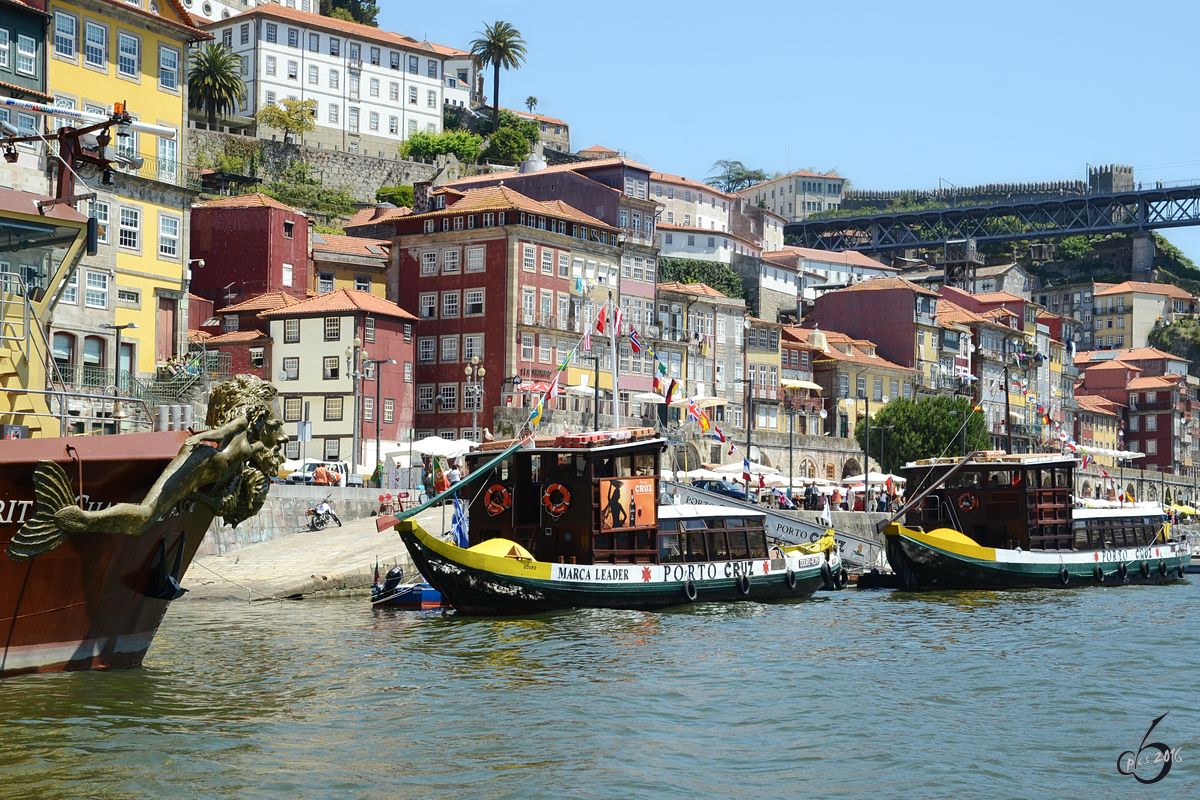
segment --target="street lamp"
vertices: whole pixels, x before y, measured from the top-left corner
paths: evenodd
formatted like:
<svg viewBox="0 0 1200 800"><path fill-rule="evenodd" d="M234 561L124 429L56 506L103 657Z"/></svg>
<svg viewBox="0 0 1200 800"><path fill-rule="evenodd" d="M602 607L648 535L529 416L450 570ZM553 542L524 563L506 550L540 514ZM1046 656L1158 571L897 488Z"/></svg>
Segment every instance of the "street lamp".
<svg viewBox="0 0 1200 800"><path fill-rule="evenodd" d="M379 369L380 365L398 363L392 358L375 359L369 358L367 351L363 350L361 354L361 360L364 366L370 363L376 386L376 394L374 412L376 427L376 452L377 470L380 476L380 486L382 486L381 426L382 415L381 410L381 389L382 375Z"/></svg>
<svg viewBox="0 0 1200 800"><path fill-rule="evenodd" d="M352 347L346 347L345 354L347 365L347 375L352 381L353 400L352 415L352 451L351 474L358 475L358 443L359 431L358 422L359 418L358 411L360 383L359 382L362 376L360 360L361 356L360 349L362 343L360 337L354 336L352 342Z"/></svg>
<svg viewBox="0 0 1200 800"><path fill-rule="evenodd" d="M894 429L895 425L888 425L884 426L869 426L869 430L881 430L881 456L880 458L881 468L884 468L885 452L885 432L888 430Z"/></svg>
<svg viewBox="0 0 1200 800"><path fill-rule="evenodd" d="M472 356L471 363L463 369L467 379L466 388L466 394L473 398L472 409L473 433L473 441L479 442L479 436L477 422L477 415L483 392L482 382L486 374L486 368L479 365L480 358Z"/></svg>

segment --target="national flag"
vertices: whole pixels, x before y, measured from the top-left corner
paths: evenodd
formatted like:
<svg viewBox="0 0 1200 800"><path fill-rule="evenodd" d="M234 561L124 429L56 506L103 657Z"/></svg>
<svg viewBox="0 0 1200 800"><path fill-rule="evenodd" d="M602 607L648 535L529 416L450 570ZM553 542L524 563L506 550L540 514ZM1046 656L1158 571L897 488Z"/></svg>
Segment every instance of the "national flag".
<svg viewBox="0 0 1200 800"><path fill-rule="evenodd" d="M707 433L712 426L710 421L705 413L701 410L698 422L702 433Z"/></svg>
<svg viewBox="0 0 1200 800"><path fill-rule="evenodd" d="M973 411L976 412L980 412L984 409L983 408L981 404L976 404L978 405L973 406Z"/></svg>
<svg viewBox="0 0 1200 800"><path fill-rule="evenodd" d="M586 330L583 341L583 349L589 351L592 349L592 345L591 326L589 325Z"/></svg>
<svg viewBox="0 0 1200 800"><path fill-rule="evenodd" d="M655 374L653 378L653 390L657 393L661 394L663 390L662 380L659 375Z"/></svg>
<svg viewBox="0 0 1200 800"><path fill-rule="evenodd" d="M701 413L693 398L687 398L687 416L699 423Z"/></svg>
<svg viewBox="0 0 1200 800"><path fill-rule="evenodd" d="M751 476L750 473L750 468L748 458L743 458L743 481L749 482Z"/></svg>
<svg viewBox="0 0 1200 800"><path fill-rule="evenodd" d="M730 443L730 447L727 455L729 456L733 456L735 451L736 447L733 443Z"/></svg>
<svg viewBox="0 0 1200 800"><path fill-rule="evenodd" d="M631 329L629 336L631 349L635 353L641 353L643 346L637 331L635 329Z"/></svg>
<svg viewBox="0 0 1200 800"><path fill-rule="evenodd" d="M665 397L667 406L671 403L678 385L676 380L672 377Z"/></svg>
<svg viewBox="0 0 1200 800"><path fill-rule="evenodd" d="M1049 425L1051 421L1049 415L1047 414L1043 414L1043 424L1048 425Z"/></svg>
<svg viewBox="0 0 1200 800"><path fill-rule="evenodd" d="M541 422L544 412L544 398L540 396L534 409L529 418L528 423L531 429L536 427Z"/></svg>
<svg viewBox="0 0 1200 800"><path fill-rule="evenodd" d="M617 335L620 335L622 321L623 321L624 312L618 304L614 303L613 313L614 317L614 329Z"/></svg>
<svg viewBox="0 0 1200 800"><path fill-rule="evenodd" d="M608 303L606 302L601 308L597 317L596 326L597 331L601 333L605 333L605 327L607 315L607 307Z"/></svg>
<svg viewBox="0 0 1200 800"><path fill-rule="evenodd" d="M712 428L713 433L712 434L714 438L723 443L727 441L725 437L719 427L720 426L713 425Z"/></svg>
<svg viewBox="0 0 1200 800"><path fill-rule="evenodd" d="M759 477L759 488L766 488L765 473L760 472Z"/></svg>
<svg viewBox="0 0 1200 800"><path fill-rule="evenodd" d="M460 548L465 549L470 546L468 533L469 527L464 507L460 499L456 494L454 500L454 509L452 525L452 539L455 545Z"/></svg>
<svg viewBox="0 0 1200 800"><path fill-rule="evenodd" d="M887 479L885 484L887 493L890 495L894 494L894 488L893 479L890 475Z"/></svg>

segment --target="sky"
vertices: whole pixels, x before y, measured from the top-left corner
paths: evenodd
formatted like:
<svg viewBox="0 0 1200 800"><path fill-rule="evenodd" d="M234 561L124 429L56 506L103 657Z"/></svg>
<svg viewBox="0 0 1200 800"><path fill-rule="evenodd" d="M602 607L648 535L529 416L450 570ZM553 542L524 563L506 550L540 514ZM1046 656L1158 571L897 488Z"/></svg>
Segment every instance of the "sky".
<svg viewBox="0 0 1200 800"><path fill-rule="evenodd" d="M518 29L528 45L527 63L518 70L500 73L500 105L519 109L530 94L538 98L537 112L567 121L574 150L600 143L661 171L704 180L717 159L733 159L768 172L835 168L858 189L910 189L982 183L1084 179L1088 164L1130 164L1140 182L1200 180L1200 149L1195 146L1200 111L1195 88L1195 39L1200 26L1200 3L1146 0L1140 3L1008 0L1003 3L919 0L880 2L633 2L614 0L593 6L529 1L512 5L459 0L452 4L379 1L381 28L465 49L486 24L501 18ZM1200 227L1164 231L1187 255L1200 263ZM494 96L489 68L484 93Z"/></svg>

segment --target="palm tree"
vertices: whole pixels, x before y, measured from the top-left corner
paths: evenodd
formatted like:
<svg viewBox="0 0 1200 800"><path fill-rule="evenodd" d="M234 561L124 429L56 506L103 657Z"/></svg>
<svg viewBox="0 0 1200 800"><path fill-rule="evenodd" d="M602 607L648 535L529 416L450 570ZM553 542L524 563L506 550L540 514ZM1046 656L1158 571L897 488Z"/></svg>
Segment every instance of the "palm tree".
<svg viewBox="0 0 1200 800"><path fill-rule="evenodd" d="M526 98L525 103L530 113L533 113L536 108L538 103L538 99L534 96L530 96Z"/></svg>
<svg viewBox="0 0 1200 800"><path fill-rule="evenodd" d="M210 42L192 56L192 62L188 77L189 106L207 111L207 128L212 131L216 126L216 114L235 109L239 99L247 89L241 75L241 58L220 44Z"/></svg>
<svg viewBox="0 0 1200 800"><path fill-rule="evenodd" d="M507 22L497 21L491 25L485 25L485 31L476 33L481 37L471 42L471 51L476 67L480 69L490 65L494 68L493 91L493 133L498 129L500 108L499 93L499 74L502 66L506 69L518 68L525 60L526 51L525 42L518 31Z"/></svg>

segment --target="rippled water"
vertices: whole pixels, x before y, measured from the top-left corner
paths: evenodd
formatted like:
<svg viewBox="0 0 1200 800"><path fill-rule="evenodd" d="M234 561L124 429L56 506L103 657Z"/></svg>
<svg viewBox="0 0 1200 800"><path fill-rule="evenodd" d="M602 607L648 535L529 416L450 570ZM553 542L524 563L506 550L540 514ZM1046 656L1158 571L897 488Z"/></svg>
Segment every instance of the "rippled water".
<svg viewBox="0 0 1200 800"><path fill-rule="evenodd" d="M867 797L1195 797L1200 795L1200 716L1195 712L1199 586L930 595L844 591L793 604L700 605L665 613L586 611L554 613L530 619L465 619L436 612L371 611L360 599L260 604L181 602L173 605L142 669L26 676L0 682L0 797L243 798L350 797ZM1162 782L1147 788L1115 773L1118 753L1138 746L1153 717L1170 710L1153 738L1182 749L1183 758Z"/></svg>

